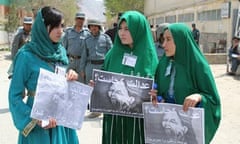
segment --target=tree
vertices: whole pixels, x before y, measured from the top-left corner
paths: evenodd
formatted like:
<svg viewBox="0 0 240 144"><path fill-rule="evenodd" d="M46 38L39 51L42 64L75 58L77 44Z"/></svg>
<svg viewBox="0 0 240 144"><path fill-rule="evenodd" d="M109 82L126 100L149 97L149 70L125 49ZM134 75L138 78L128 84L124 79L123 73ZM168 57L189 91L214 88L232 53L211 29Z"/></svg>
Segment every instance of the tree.
<svg viewBox="0 0 240 144"><path fill-rule="evenodd" d="M108 20L114 18L112 17L116 17L119 12L123 12L129 10L136 10L143 13L144 9L144 0L120 0L122 1L118 0L105 0L104 3L104 4L106 8L106 15Z"/></svg>
<svg viewBox="0 0 240 144"><path fill-rule="evenodd" d="M17 8L16 4L13 3L9 5L9 11L7 17L7 21L5 21L4 26L5 24L4 28L7 33L8 37L8 44L10 47L11 42L13 38L13 35L14 29L15 31L18 25L18 18L17 11L16 6Z"/></svg>
<svg viewBox="0 0 240 144"><path fill-rule="evenodd" d="M7 20L5 24L5 30L8 32L12 32L17 28L18 24L18 18L17 11L16 6L17 8L16 4L12 3L14 4L10 4L9 8L9 12L7 16Z"/></svg>
<svg viewBox="0 0 240 144"><path fill-rule="evenodd" d="M64 16L65 24L68 25L72 25L74 21L74 16L76 12L78 9L76 0L10 0L10 3L9 12L7 16L8 18L8 20L6 24L6 30L9 32L13 32L17 27L20 23L21 19L22 18L17 16L19 16L19 10L22 10L26 12L27 13L36 13L38 9L44 6L53 6L57 8L63 12Z"/></svg>
<svg viewBox="0 0 240 144"><path fill-rule="evenodd" d="M7 20L5 23L5 29L8 33L9 41L9 45L12 38L12 33L16 30L19 25L21 25L22 17L22 12L26 13L27 14L31 13L31 15L32 15L36 14L37 10L42 7L45 6L52 6L57 8L63 12L64 16L65 24L68 25L72 25L74 22L74 16L76 12L78 9L76 0L10 0L9 11L9 12L7 15Z"/></svg>
<svg viewBox="0 0 240 144"><path fill-rule="evenodd" d="M74 18L75 14L78 10L79 8L77 6L77 1L75 0L30 0L33 1L32 8L35 10L32 10L36 12L36 10L43 6L48 6L46 5L53 6L58 9L62 11L64 15L65 25L72 25L74 22Z"/></svg>

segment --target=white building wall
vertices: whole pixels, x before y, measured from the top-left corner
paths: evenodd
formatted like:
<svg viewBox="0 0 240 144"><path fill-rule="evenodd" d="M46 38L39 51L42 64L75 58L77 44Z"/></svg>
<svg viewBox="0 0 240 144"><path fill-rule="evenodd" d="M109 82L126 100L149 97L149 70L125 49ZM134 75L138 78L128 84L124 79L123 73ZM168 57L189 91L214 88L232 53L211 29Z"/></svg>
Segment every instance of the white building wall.
<svg viewBox="0 0 240 144"><path fill-rule="evenodd" d="M177 17L177 23L178 21L178 14L194 13L194 21L184 23L188 24L190 28L192 23L196 23L197 27L200 31L202 33L206 33L217 34L215 38L209 40L209 43L217 43L218 39L222 39L224 38L227 42L227 46L230 46L233 33L232 32L234 28L233 25L233 11L234 9L238 9L239 4L239 0L145 0L144 10L144 14L146 15L150 22L150 24L157 25L156 20L156 18L176 15ZM209 21L200 21L197 19L198 13L205 11L211 10L222 9L223 4L228 2L231 2L230 10L230 14L231 14L230 18L223 18L219 20ZM204 40L203 36L201 40ZM218 37L219 34L219 38Z"/></svg>

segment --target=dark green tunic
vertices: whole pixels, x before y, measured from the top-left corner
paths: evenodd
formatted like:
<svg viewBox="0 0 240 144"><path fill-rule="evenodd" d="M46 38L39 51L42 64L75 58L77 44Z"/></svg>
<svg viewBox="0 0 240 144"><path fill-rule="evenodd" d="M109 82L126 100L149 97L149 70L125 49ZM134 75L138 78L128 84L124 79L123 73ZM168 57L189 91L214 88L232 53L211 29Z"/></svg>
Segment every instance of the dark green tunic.
<svg viewBox="0 0 240 144"><path fill-rule="evenodd" d="M175 55L173 59L173 66L175 67L176 75L175 74L174 89L175 103L179 104L183 104L185 98L190 95L196 93L202 96L201 106L205 109L205 143L208 144L212 139L219 125L221 116L221 111L220 100L214 79L212 74L208 63L203 55L200 51L196 43L195 43L189 27L184 24L177 23L167 26L173 36L174 42L176 46L176 50ZM166 70L169 64L171 58L164 55L159 62L158 68L156 74L156 81L158 85L158 95L162 95L164 99L167 99L167 95L169 87L170 79L170 75L165 76Z"/></svg>
<svg viewBox="0 0 240 144"><path fill-rule="evenodd" d="M135 11L128 11L121 17L119 25L124 19L126 22L129 30L133 39L133 48L130 48L129 46L121 44L121 42L118 35L116 35L113 47L108 53L105 59L104 68L107 71L120 73L129 74L139 75L143 77L153 77L156 69L158 60L149 24L145 18L145 16ZM143 119L141 118L128 117L104 114L103 123L103 131L102 144L144 144L144 130ZM125 52L137 56L137 61L135 67L130 67L122 64L122 60Z"/></svg>

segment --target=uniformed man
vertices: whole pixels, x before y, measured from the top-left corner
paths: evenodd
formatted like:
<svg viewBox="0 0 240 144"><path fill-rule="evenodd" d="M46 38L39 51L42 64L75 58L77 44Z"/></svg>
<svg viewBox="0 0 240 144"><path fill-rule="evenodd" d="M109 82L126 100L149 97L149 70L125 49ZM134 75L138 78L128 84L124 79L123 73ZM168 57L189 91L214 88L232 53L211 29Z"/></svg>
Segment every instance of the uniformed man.
<svg viewBox="0 0 240 144"><path fill-rule="evenodd" d="M68 57L69 59L69 68L73 69L77 72L80 73L80 66L81 56L83 49L83 42L86 37L90 35L90 32L86 29L83 28L85 19L85 13L79 12L77 12L75 16L75 24L74 26L67 29L66 30L62 40L63 46L66 48ZM85 82L84 78L80 77L79 76L79 81L83 83Z"/></svg>
<svg viewBox="0 0 240 144"><path fill-rule="evenodd" d="M14 38L12 45L11 51L11 55L12 59L14 58L19 48L23 46L26 42L30 41L30 33L32 26L32 21L33 23L32 17L24 17L23 22L23 28L19 29L17 33Z"/></svg>
<svg viewBox="0 0 240 144"><path fill-rule="evenodd" d="M199 46L200 31L196 28L196 24L194 22L192 25L192 34L195 41Z"/></svg>
<svg viewBox="0 0 240 144"><path fill-rule="evenodd" d="M87 76L86 77L86 83L90 83L89 82L92 78L92 73L93 69L101 69L103 65L105 57L105 56L108 51L112 46L112 42L110 37L107 34L101 33L101 30L102 26L100 21L93 19L89 20L88 21L88 27L91 33L91 35L86 38L84 42L84 48L81 57L81 70L82 68L81 77ZM97 117L101 115L100 113L90 113L90 115L88 115L88 118L93 118Z"/></svg>

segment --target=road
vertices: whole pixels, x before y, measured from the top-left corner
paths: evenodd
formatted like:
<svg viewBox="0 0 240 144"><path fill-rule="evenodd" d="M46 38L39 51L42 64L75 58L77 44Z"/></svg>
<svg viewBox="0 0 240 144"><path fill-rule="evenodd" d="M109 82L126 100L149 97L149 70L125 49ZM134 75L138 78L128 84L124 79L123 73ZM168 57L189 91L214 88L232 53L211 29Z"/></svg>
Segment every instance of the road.
<svg viewBox="0 0 240 144"><path fill-rule="evenodd" d="M213 72L219 93L221 98L222 106L222 118L220 126L211 144L235 144L240 143L240 136L239 138L240 130L240 103L239 105L240 99L240 77L235 77L229 76L225 74L226 70L226 65L211 65L212 72ZM11 61L9 60L10 52L0 51L0 90L1 94L0 99L0 144L17 144L17 137L18 133L13 125L8 108L8 100L7 95L8 93L9 81L7 78L7 70ZM77 131L79 138L81 144L101 144L101 137L102 117L94 119L85 119L81 130Z"/></svg>

